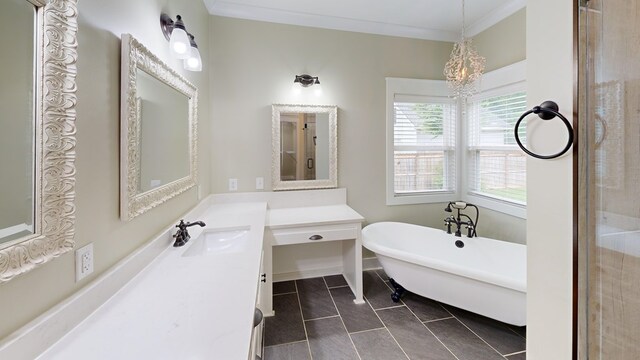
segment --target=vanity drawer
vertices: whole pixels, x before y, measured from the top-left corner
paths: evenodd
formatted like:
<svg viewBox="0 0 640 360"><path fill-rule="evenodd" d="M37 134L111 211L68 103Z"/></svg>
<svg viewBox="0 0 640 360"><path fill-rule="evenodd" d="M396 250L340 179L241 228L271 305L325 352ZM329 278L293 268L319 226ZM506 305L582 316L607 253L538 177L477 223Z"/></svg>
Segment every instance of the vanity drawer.
<svg viewBox="0 0 640 360"><path fill-rule="evenodd" d="M273 240L272 245L283 245L320 242L355 239L358 237L359 227L358 225L350 224L345 224L343 225L335 225L317 226L301 227L282 229L278 229L272 230L273 236Z"/></svg>

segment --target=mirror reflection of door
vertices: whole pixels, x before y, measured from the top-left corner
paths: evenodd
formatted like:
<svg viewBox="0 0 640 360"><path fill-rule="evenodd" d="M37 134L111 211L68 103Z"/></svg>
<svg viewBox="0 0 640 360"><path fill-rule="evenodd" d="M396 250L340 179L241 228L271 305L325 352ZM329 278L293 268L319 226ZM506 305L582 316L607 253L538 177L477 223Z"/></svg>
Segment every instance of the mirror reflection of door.
<svg viewBox="0 0 640 360"><path fill-rule="evenodd" d="M35 35L36 7L26 0L3 0L0 4L0 32L6 35L1 38L0 43L5 51L0 52L0 60L3 83L0 98L0 116L2 120L2 130L0 134L0 182L2 189L0 196L0 244L34 234L35 212L35 188L34 171L36 162L34 149L35 145L35 78L35 66L36 39Z"/></svg>
<svg viewBox="0 0 640 360"><path fill-rule="evenodd" d="M317 113L282 113L280 119L281 148L280 165L281 172L280 176L282 181L329 179L329 114Z"/></svg>

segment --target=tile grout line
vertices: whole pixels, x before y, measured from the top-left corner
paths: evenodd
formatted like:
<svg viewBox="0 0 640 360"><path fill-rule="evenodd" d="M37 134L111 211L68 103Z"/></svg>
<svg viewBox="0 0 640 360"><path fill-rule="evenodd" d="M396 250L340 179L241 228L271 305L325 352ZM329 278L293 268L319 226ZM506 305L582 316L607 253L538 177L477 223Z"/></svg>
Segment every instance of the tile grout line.
<svg viewBox="0 0 640 360"><path fill-rule="evenodd" d="M454 318L472 333L476 336L493 350L498 354L504 358L505 356L501 354L501 353L485 340L470 328L462 321L456 317L454 314Z"/></svg>
<svg viewBox="0 0 640 360"><path fill-rule="evenodd" d="M523 336L510 326L506 326L507 328L519 336L525 339L526 341L526 336Z"/></svg>
<svg viewBox="0 0 640 360"><path fill-rule="evenodd" d="M376 316L382 324L384 328L398 346L402 352L406 357L406 358L410 360L410 358L403 348L399 343L395 337L389 330L386 325L386 324L379 316L377 312L373 307L367 300L367 304L369 305Z"/></svg>
<svg viewBox="0 0 640 360"><path fill-rule="evenodd" d="M318 318L310 319L303 319L303 321L307 322L311 321L322 320L337 317L339 317L339 315L330 315L332 316L327 316Z"/></svg>
<svg viewBox="0 0 640 360"><path fill-rule="evenodd" d="M422 322L426 324L427 323L431 323L440 321L445 320L451 319L455 319L455 317L451 316L449 317L436 319L423 321Z"/></svg>
<svg viewBox="0 0 640 360"><path fill-rule="evenodd" d="M522 350L524 351L513 352L513 353L502 355L505 357L514 356L512 355L517 355L521 354L526 353L526 350Z"/></svg>
<svg viewBox="0 0 640 360"><path fill-rule="evenodd" d="M399 305L386 307L375 309L373 310L377 311L383 310L394 309L404 307L406 307L406 305L404 303Z"/></svg>
<svg viewBox="0 0 640 360"><path fill-rule="evenodd" d="M303 328L305 333L305 338L307 342L307 347L309 354L311 360L313 360L313 358L310 347L310 343L309 338L304 319L304 314L303 316L302 310L299 292L297 284L297 281L294 280L294 284L296 291L301 318L303 324Z"/></svg>
<svg viewBox="0 0 640 360"><path fill-rule="evenodd" d="M434 337L455 359L459 360L459 358L434 334L426 325L427 322L431 322L435 321L444 320L444 319L431 320L424 323L404 301L401 297L400 301L419 322L426 328L428 332L432 334ZM389 290L394 291L390 285L380 275L377 271L374 271L378 277L382 280L385 285ZM444 310L452 316L450 318L454 316L445 308L442 305L438 304Z"/></svg>
<svg viewBox="0 0 640 360"><path fill-rule="evenodd" d="M349 287L349 285L343 285L333 286L329 287L327 284L327 288L330 289L334 289L338 288ZM326 280L325 283L326 285Z"/></svg>
<svg viewBox="0 0 640 360"><path fill-rule="evenodd" d="M288 295L295 294L298 292L294 291L292 292L280 293L276 294L272 294L272 296L273 296L276 297L274 296Z"/></svg>
<svg viewBox="0 0 640 360"><path fill-rule="evenodd" d="M416 319L426 328L428 332L432 334L437 341L448 351L449 351L454 358L458 360L460 359L454 354L452 350L447 347L433 331L432 332L426 324L426 322L422 322L418 316L415 313L408 305L407 308ZM432 321L428 321L428 322L439 321L437 320L433 320ZM439 319L442 320L444 319Z"/></svg>
<svg viewBox="0 0 640 360"><path fill-rule="evenodd" d="M267 349L265 348L270 348L287 345L295 344L305 342L307 342L307 340L298 340L300 341L296 341L284 343L273 345L267 346L263 348Z"/></svg>
<svg viewBox="0 0 640 360"><path fill-rule="evenodd" d="M335 308L339 315L340 320L346 332L356 354L359 360L363 360L362 359L348 330L347 329L343 319L333 297L333 296L327 285L326 281L324 277L322 277L333 304Z"/></svg>
<svg viewBox="0 0 640 360"><path fill-rule="evenodd" d="M359 334L376 330L380 330L385 329L385 327L384 325L381 327L370 329L363 330L357 331L355 331L348 334Z"/></svg>

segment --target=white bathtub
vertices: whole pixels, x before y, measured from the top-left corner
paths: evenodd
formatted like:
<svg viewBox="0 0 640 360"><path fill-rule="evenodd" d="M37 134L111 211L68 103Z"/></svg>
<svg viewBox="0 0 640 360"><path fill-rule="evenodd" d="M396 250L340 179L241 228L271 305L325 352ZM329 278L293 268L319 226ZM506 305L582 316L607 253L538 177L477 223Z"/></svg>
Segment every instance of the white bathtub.
<svg viewBox="0 0 640 360"><path fill-rule="evenodd" d="M364 246L375 253L388 276L408 290L419 295L474 312L503 322L519 326L526 325L526 246L481 237L469 238L464 236L460 238L441 230L409 224L393 222L381 222L368 225L362 231L362 241ZM458 248L455 244L456 239L464 242L464 248Z"/></svg>

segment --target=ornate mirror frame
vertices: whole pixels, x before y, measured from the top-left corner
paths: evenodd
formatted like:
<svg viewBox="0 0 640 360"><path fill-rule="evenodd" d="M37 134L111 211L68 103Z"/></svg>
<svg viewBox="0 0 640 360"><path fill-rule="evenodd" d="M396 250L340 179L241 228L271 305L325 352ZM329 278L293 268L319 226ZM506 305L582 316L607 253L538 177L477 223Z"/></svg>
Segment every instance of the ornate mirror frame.
<svg viewBox="0 0 640 360"><path fill-rule="evenodd" d="M37 7L36 55L35 68L36 103L35 120L35 181L34 234L0 245L0 283L4 283L73 249L75 230L75 184L76 108L77 16L77 0L27 0Z"/></svg>
<svg viewBox="0 0 640 360"><path fill-rule="evenodd" d="M195 186L197 182L197 127L198 93L197 88L161 60L132 36L128 34L122 34L121 101L121 159L120 163L121 183L121 218L126 221L144 213ZM140 105L137 95L137 68L153 76L163 83L188 97L189 119L189 148L190 170L187 176L142 193L137 192L140 173Z"/></svg>
<svg viewBox="0 0 640 360"><path fill-rule="evenodd" d="M272 187L273 191L286 190L337 188L337 106L333 105L302 105L280 104L272 104ZM305 180L281 181L281 130L280 121L281 113L325 113L329 114L329 179Z"/></svg>

